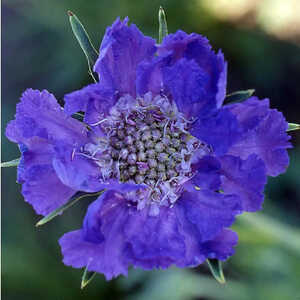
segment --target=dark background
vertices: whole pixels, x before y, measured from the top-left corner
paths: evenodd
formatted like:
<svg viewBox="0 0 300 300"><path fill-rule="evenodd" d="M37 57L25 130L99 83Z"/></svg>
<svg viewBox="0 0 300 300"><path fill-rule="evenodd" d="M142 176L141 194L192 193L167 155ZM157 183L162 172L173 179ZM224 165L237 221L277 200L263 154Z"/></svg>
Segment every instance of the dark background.
<svg viewBox="0 0 300 300"><path fill-rule="evenodd" d="M98 48L106 28L119 16L127 16L146 34L157 38L158 32L157 12L160 4L165 7L170 33L178 29L200 33L208 37L215 50L221 47L229 64L228 92L252 88L256 89L255 94L261 98L270 97L272 107L281 110L289 122L300 123L300 3L293 0L260 0L237 0L233 1L215 0L192 1L92 0L7 0L2 3L2 162L19 157L17 146L9 142L4 135L7 122L14 118L15 108L21 94L26 88L47 89L56 95L57 99L62 100L64 94L80 88L91 82L87 72L87 64L70 28L66 12L69 8L79 17L90 34L94 45ZM86 289L80 291L81 271L63 265L57 240L65 232L79 228L86 208L92 199L85 200L70 209L62 216L39 228L33 227L39 218L24 201L20 193L20 185L16 184L16 168L2 169L2 295L4 300L51 299L179 299L226 299L230 300L265 299L300 299L300 234L299 226L300 198L299 182L300 172L300 131L291 133L294 148L289 150L291 162L287 172L276 178L270 178L266 190L266 197L263 212L239 217L233 228L239 233L240 241L235 254L224 266L227 284L223 286L215 282L205 265L192 269L171 269L167 271L152 271L130 270L128 278L119 278L106 283L102 275L97 275Z"/></svg>

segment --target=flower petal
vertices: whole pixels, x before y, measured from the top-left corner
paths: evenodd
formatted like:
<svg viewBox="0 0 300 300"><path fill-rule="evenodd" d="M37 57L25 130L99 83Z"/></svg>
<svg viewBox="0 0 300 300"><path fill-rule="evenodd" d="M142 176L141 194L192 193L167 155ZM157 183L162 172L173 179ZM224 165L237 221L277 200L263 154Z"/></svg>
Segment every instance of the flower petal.
<svg viewBox="0 0 300 300"><path fill-rule="evenodd" d="M133 96L135 96L135 90L136 72L138 64L145 59L150 59L156 51L155 42L152 38L145 37L134 24L128 25L128 18L125 18L123 22L118 18L113 24L112 26L107 29L100 47L100 54L93 70L99 74L101 83L108 88L119 92L120 97L121 96L128 93Z"/></svg>
<svg viewBox="0 0 300 300"><path fill-rule="evenodd" d="M29 89L23 93L21 101L17 106L16 118L8 124L6 131L7 136L12 142L27 144L29 139L36 136L47 140L50 142L55 142L59 140L63 140L66 143L76 146L82 144L86 141L87 131L83 124L66 115L58 103L54 96L45 90L41 92L37 90Z"/></svg>
<svg viewBox="0 0 300 300"><path fill-rule="evenodd" d="M101 197L90 205L84 223L84 229L65 234L59 241L62 251L64 257L63 262L68 265L78 268L87 267L89 271L94 271L105 274L107 281L121 274L126 275L129 264L126 255L126 244L122 232L124 224L128 217L127 209L121 204L122 197L118 199L117 192L110 191L101 195Z"/></svg>
<svg viewBox="0 0 300 300"><path fill-rule="evenodd" d="M286 132L288 125L283 115L275 109L267 109L268 102L267 100L259 101L255 96L246 101L235 105L229 106L230 110L234 113L244 128L239 140L230 147L228 154L239 156L243 159L245 159L252 154L257 154L264 162L266 166L267 175L276 176L284 172L289 164L289 157L286 149L292 147L288 141L290 137Z"/></svg>
<svg viewBox="0 0 300 300"><path fill-rule="evenodd" d="M205 89L207 93L211 97L210 101L214 102L217 108L220 108L222 104L226 94L227 68L227 64L222 53L215 54L206 38L194 33L188 34L180 30L173 34L170 34L164 38L162 45L158 49L158 55L166 55L171 54L174 61L184 58L191 60L195 60L201 69L204 70L207 75L208 79L205 83Z"/></svg>
<svg viewBox="0 0 300 300"><path fill-rule="evenodd" d="M130 245L130 261L134 266L138 266L145 269L162 268L166 268L182 258L185 252L185 244L184 237L179 232L179 225L175 211L167 207L160 207L158 216L149 216L149 212L147 208L140 211L133 209L130 213L128 220L124 226L124 232L126 239Z"/></svg>
<svg viewBox="0 0 300 300"><path fill-rule="evenodd" d="M154 56L151 60L147 60L140 63L137 69L136 91L138 96L142 96L150 91L154 96L159 94L163 89L164 85L163 84L163 80L162 69L167 66L170 62L170 58L166 57L162 57Z"/></svg>
<svg viewBox="0 0 300 300"><path fill-rule="evenodd" d="M187 60L186 58L182 58L173 65L169 67L165 67L163 70L163 80L165 88L170 91L172 98L177 105L179 111L185 114L187 118L195 117L201 118L202 115L206 115L210 112L215 109L216 105L214 101L211 98L212 96L206 88L208 77L204 70L200 68L194 60Z"/></svg>
<svg viewBox="0 0 300 300"><path fill-rule="evenodd" d="M265 167L264 162L260 159L255 154L251 154L246 160L241 160L240 158L229 155L227 155L221 158L220 159L222 167L222 184L221 188L225 194L233 194L237 195L241 198L243 210L252 212L261 209L264 198L263 190L267 180L266 175L266 171Z"/></svg>
<svg viewBox="0 0 300 300"><path fill-rule="evenodd" d="M201 245L201 251L205 257L212 259L225 260L229 257L233 255L235 251L233 247L237 245L238 239L238 235L234 232L230 230L226 229L223 229L215 238L202 244Z"/></svg>
<svg viewBox="0 0 300 300"><path fill-rule="evenodd" d="M114 91L110 89L104 88L101 84L97 83L96 84L92 84L85 87L80 90L65 95L65 111L69 116L77 112L81 111L85 112L84 121L88 124L93 124L97 123L106 117L109 113L110 108L114 105L116 101L114 97Z"/></svg>
<svg viewBox="0 0 300 300"><path fill-rule="evenodd" d="M128 191L137 189L144 188L144 186L129 182L127 183L121 183L114 179L108 179L102 178L99 165L95 161L91 159L81 155L82 153L76 151L76 149L72 149L63 143L57 143L55 146L55 156L53 160L53 166L57 174L60 179L65 185L69 186L74 189L87 192L95 192L99 191L103 189L116 189L122 191Z"/></svg>
<svg viewBox="0 0 300 300"><path fill-rule="evenodd" d="M220 174L220 170L221 166L219 160L212 156L205 156L199 160L194 164L193 163L192 168L196 170L194 171L195 175L192 177L190 181L196 186L202 189L206 189L215 191L219 189L221 184Z"/></svg>
<svg viewBox="0 0 300 300"><path fill-rule="evenodd" d="M240 139L240 137L242 130L237 118L228 108L224 108L219 110L213 115L207 118L200 119L192 125L192 127L190 131L192 135L198 138L213 147L214 152L217 156L224 155L233 144Z"/></svg>
<svg viewBox="0 0 300 300"><path fill-rule="evenodd" d="M52 146L42 139L36 137L32 138L28 146L23 145L19 146L22 153L22 158L18 167L18 182L22 184L22 193L26 201L32 205L37 214L46 215L67 202L76 191L64 185L57 176L52 166L53 149Z"/></svg>
<svg viewBox="0 0 300 300"><path fill-rule="evenodd" d="M53 95L45 91L40 91L29 89L23 93L21 101L17 106L17 110L15 119L9 123L6 129L6 135L10 140L19 144L22 155L21 162L18 168L18 181L23 184L22 188L22 192L26 201L32 205L38 214L45 215L67 202L70 197L74 194L76 190L66 186L59 179L52 166L52 162L54 155L54 145L60 141L64 141L68 148L78 147L87 140L87 133L85 127L79 122L66 115L63 110L59 105Z"/></svg>
<svg viewBox="0 0 300 300"><path fill-rule="evenodd" d="M199 190L201 191L188 192L184 192L181 197L177 202L178 209L182 209L187 220L194 225L198 232L198 240L202 243L215 237L224 227L228 227L233 223L235 216L241 212L241 205L239 197L232 195L226 195L206 190Z"/></svg>

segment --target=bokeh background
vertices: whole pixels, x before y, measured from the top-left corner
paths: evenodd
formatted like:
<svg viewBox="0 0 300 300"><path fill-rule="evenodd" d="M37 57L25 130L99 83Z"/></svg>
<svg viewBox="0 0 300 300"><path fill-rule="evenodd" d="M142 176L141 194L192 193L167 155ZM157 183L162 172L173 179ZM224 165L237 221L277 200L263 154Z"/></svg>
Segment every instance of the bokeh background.
<svg viewBox="0 0 300 300"><path fill-rule="evenodd" d="M85 58L72 34L66 13L68 9L76 13L90 34L94 44L98 49L106 27L112 23L117 16L129 16L132 22L136 23L145 34L157 37L158 33L157 13L160 4L165 7L170 33L180 28L188 32L201 33L208 37L215 49L222 48L229 63L228 92L255 87L257 96L271 98L271 106L282 111L289 122L300 123L300 0L198 0L185 1L107 0L2 0L2 161L8 161L19 156L17 147L6 139L4 132L7 122L14 118L15 106L22 92L28 87L51 90L61 102L64 94L80 88L90 82ZM97 275L85 290L80 290L81 272L63 265L57 240L63 233L80 227L87 206L92 200L85 200L73 207L61 216L41 228L33 227L39 219L20 194L20 185L16 184L16 169L12 168L2 169L2 297L6 300L23 299L67 300L86 299L158 299L214 299L231 300L270 299L275 300L300 299L300 188L300 132L291 132L294 149L289 150L291 163L287 172L277 178L270 178L266 190L266 199L263 211L256 214L240 216L234 226L240 237L235 255L224 264L224 270L227 280L227 285L219 285L209 273L207 266L203 265L195 269L173 269L149 272L131 269L128 278L119 278L106 283L102 275Z"/></svg>

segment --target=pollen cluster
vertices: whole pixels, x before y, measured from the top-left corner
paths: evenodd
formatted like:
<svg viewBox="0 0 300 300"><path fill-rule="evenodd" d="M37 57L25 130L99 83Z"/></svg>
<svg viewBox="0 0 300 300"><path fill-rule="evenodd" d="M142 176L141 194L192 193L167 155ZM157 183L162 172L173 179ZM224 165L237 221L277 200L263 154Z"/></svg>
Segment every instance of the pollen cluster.
<svg viewBox="0 0 300 300"><path fill-rule="evenodd" d="M172 128L172 122L167 120L163 115L159 108L153 107L149 107L141 112L137 111L133 111L126 117L120 118L117 123L110 136L109 142L112 150L111 154L113 159L116 163L120 173L120 181L125 182L131 179L138 184L144 183L153 187L159 181L166 181L178 176L182 168L181 164L182 160L189 160L189 155L182 156L181 153L188 153L187 145L188 135L177 128Z"/></svg>
<svg viewBox="0 0 300 300"><path fill-rule="evenodd" d="M95 163L99 165L100 176L99 180L103 182L112 178L122 183L130 182L147 186L143 193L134 192L133 200L136 204L138 209L142 209L146 205L151 205L153 214L158 213L158 207L162 205L171 206L175 203L182 191L182 185L193 177L193 173L191 165L194 160L210 152L206 145L188 133L189 122L178 112L175 104L169 101L167 97L159 95L153 98L151 94L146 95L142 98L135 99L129 95L121 97L110 110L110 114L93 126L99 128L104 135L93 144L89 144L85 146L83 155L93 159Z"/></svg>

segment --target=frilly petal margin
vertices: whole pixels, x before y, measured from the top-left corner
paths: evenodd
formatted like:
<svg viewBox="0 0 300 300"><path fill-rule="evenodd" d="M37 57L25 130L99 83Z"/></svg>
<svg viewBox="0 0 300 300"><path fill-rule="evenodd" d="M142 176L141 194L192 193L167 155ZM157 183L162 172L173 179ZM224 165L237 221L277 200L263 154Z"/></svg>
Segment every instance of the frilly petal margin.
<svg viewBox="0 0 300 300"><path fill-rule="evenodd" d="M111 27L108 27L100 47L100 55L94 67L94 71L98 73L100 77L100 82L109 89L117 91L120 97L121 96L128 93L135 98L136 92L136 88L135 88L137 65L144 60L151 59L156 51L155 40L149 37L144 36L134 24L128 25L128 18L126 18L122 21L118 18Z"/></svg>
<svg viewBox="0 0 300 300"><path fill-rule="evenodd" d="M32 205L37 214L46 215L67 202L76 191L64 185L57 176L52 166L52 162L53 150L50 144L40 138L34 137L27 146L23 145L20 145L20 149L22 156L18 169L18 182L22 184L22 193L26 201Z"/></svg>
<svg viewBox="0 0 300 300"><path fill-rule="evenodd" d="M33 137L38 137L47 140L51 143L61 140L70 145L77 146L83 144L87 141L87 131L84 125L68 116L64 112L53 95L45 90L41 91L31 89L27 89L23 94L21 98L21 102L17 105L15 120L9 122L6 131L6 136L12 141L16 143L21 143L27 145L28 141Z"/></svg>
<svg viewBox="0 0 300 300"><path fill-rule="evenodd" d="M188 34L180 30L165 37L162 43L158 48L158 55L171 55L174 61L184 58L196 61L200 68L204 70L208 77L208 79L205 84L206 91L209 91L210 101L215 103L217 108L221 107L226 94L227 70L227 62L225 62L224 56L221 51L215 54L206 38L200 35L194 33Z"/></svg>
<svg viewBox="0 0 300 300"><path fill-rule="evenodd" d="M216 256L223 260L233 253L232 247L236 244L236 235L224 230L224 226L230 226L239 207L237 198L233 196L225 196L217 193L201 192L197 195L190 193L186 194L174 208L161 207L158 216L150 216L147 208L140 211L125 198L125 194L112 190L106 192L90 205L83 225L83 229L65 234L59 241L64 258L63 262L67 265L77 268L87 267L89 271L95 271L104 274L107 280L122 274L127 276L127 270L130 265L144 269L161 268L166 268L173 264L179 267L192 267L201 263L208 257Z"/></svg>
<svg viewBox="0 0 300 300"><path fill-rule="evenodd" d="M66 114L71 115L75 113L80 111L85 112L84 120L87 124L92 125L97 123L106 117L109 113L110 108L117 102L114 96L114 91L110 89L105 88L101 83L97 83L95 84L91 84L77 91L68 94L64 96L65 104L64 109Z"/></svg>
<svg viewBox="0 0 300 300"><path fill-rule="evenodd" d="M252 154L245 160L229 155L220 158L221 166L222 181L221 190L226 194L236 194L241 198L243 211L253 212L261 209L264 198L264 187L267 181L266 170L264 162L256 155Z"/></svg>
<svg viewBox="0 0 300 300"><path fill-rule="evenodd" d="M54 144L63 140L69 148L76 147L86 142L87 136L85 127L79 122L67 116L57 102L54 96L45 90L41 92L37 90L28 89L23 94L20 102L17 106L17 110L15 119L9 123L6 129L6 136L12 141L18 143L22 154L21 161L18 167L18 182L22 184L22 193L26 201L30 203L38 214L46 215L53 210L66 203L76 190L63 184L59 179L52 165L52 161L54 156Z"/></svg>
<svg viewBox="0 0 300 300"><path fill-rule="evenodd" d="M216 259L224 261L225 260L229 257L233 255L235 251L233 247L237 245L238 239L238 235L234 232L228 229L223 229L215 238L202 244L201 247L201 251L205 257L209 258L210 259Z"/></svg>
<svg viewBox="0 0 300 300"><path fill-rule="evenodd" d="M65 234L59 241L61 246L64 258L63 262L76 268L81 268L87 266L88 270L103 273L108 280L121 274L127 275L127 269L129 265L140 266L146 269L156 267L168 267L174 260L184 254L184 242L180 238L176 229L177 223L171 211L166 209L164 215L169 222L162 222L161 218L148 216L148 212L142 212L130 208L121 194L115 191L108 191L90 205L84 223L83 230Z"/></svg>
<svg viewBox="0 0 300 300"><path fill-rule="evenodd" d="M285 171L289 163L289 157L286 149L291 148L291 144L288 142L290 137L286 132L288 124L283 115L283 114L275 109L268 109L269 101L267 100L259 101L255 96L244 102L229 106L228 107L237 118L242 125L243 129L241 136L236 142L232 144L228 152L228 154L241 157L242 159L246 159L250 154L257 154L264 162L266 166L267 175L273 176L277 176Z"/></svg>
<svg viewBox="0 0 300 300"><path fill-rule="evenodd" d="M179 200L177 201L176 206L184 211L184 214L187 220L194 225L198 232L198 241L202 243L212 239L225 227L231 226L235 219L236 215L241 213L241 202L239 197L235 195L225 195L220 193L207 190L202 190L196 191L192 192L184 192Z"/></svg>

